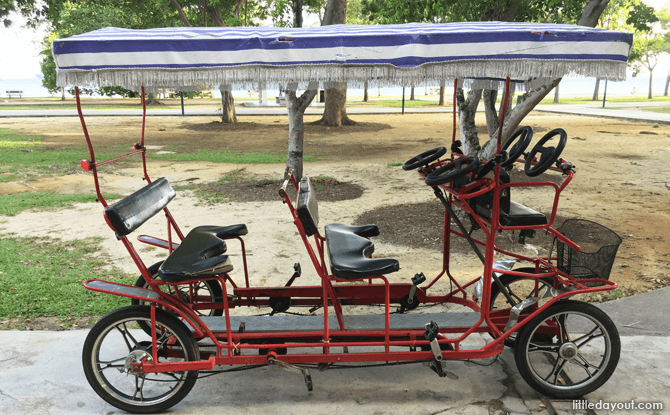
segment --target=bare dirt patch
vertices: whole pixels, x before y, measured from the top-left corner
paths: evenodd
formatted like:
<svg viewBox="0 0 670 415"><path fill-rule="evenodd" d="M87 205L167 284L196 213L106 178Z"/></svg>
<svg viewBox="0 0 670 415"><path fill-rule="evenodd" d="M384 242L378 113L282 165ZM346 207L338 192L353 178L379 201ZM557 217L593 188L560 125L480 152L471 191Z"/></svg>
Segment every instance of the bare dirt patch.
<svg viewBox="0 0 670 415"><path fill-rule="evenodd" d="M227 199L239 202L260 201L277 201L278 190L282 184L282 180L260 180L251 182L243 181L230 183L214 184L210 183L205 185L214 193L223 193ZM330 178L314 178L311 182L315 190L316 196L319 201L328 202L351 200L361 197L365 189L361 186L353 183L343 182ZM295 192L292 182L286 189Z"/></svg>

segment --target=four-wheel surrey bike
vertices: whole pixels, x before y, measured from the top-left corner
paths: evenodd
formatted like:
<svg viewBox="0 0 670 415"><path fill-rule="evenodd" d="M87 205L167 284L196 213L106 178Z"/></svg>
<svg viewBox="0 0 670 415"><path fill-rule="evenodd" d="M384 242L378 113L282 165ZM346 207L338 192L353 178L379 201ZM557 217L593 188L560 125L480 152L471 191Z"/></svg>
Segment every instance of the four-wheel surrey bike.
<svg viewBox="0 0 670 415"><path fill-rule="evenodd" d="M104 206L104 220L127 250L142 274L134 286L96 279L85 282L86 289L129 298L132 305L109 312L91 330L83 347L83 366L89 383L100 397L118 408L135 413L160 412L176 404L187 395L202 372L212 372L216 366L234 366L226 373L269 365L302 374L309 391L313 388L309 368L328 369L361 362L422 362L440 376L447 376L442 361L483 359L499 355L506 344L514 349L515 364L524 380L536 390L550 397L573 399L597 389L608 380L616 368L621 349L617 329L605 313L588 303L571 300L571 296L617 288L608 278L621 240L613 231L587 220L570 219L554 230L560 195L575 175L574 166L560 157L568 139L565 130L555 128L532 146L533 129L522 126L501 147L499 130L495 157L488 161L464 155L454 133L450 151L441 146L410 158L402 167L417 172L444 207L442 270L430 280L421 272L406 283L390 283L386 276L399 270L397 259L375 257L372 239L380 234L377 225L327 224L321 229L315 191L307 176L298 181L289 170L278 192L290 214L321 283L315 286L295 286L302 271L298 263L285 286L259 287L250 282L244 238L248 231L246 224L198 226L184 235L167 206L176 194L166 178L153 179L148 175L143 117L141 140L130 154L102 162L97 161L81 110L77 87L77 104L91 159L82 161L83 169L92 173L99 202ZM133 155L141 155L146 186L112 205L107 203L100 190L97 167ZM138 241L169 250L166 260L148 267L132 245L129 235L160 211L167 217L167 237L140 235ZM450 270L450 248L453 237L464 238L483 264L483 276L461 285ZM548 255L524 256L496 246L497 233L504 231L518 232L520 242L540 231L554 238ZM548 216L511 200L513 191L520 186L554 189L554 203ZM551 181L511 182L508 172L518 161L524 164L525 175L535 177L550 169L565 176L560 185ZM418 313L418 305L449 304L460 306L460 312ZM484 346L472 348L466 340L476 333L486 333L492 338ZM502 126L510 98L511 78L507 76L500 114ZM239 315L237 308L265 306L271 312L259 316ZM349 311L368 305L382 306L383 313L362 314ZM239 246L241 263L233 264L228 253L229 245ZM235 281L230 275L234 265L244 268L244 281ZM483 230L483 241L471 237L474 229ZM289 313L289 309L309 308L309 313ZM469 218L468 227L461 218Z"/></svg>

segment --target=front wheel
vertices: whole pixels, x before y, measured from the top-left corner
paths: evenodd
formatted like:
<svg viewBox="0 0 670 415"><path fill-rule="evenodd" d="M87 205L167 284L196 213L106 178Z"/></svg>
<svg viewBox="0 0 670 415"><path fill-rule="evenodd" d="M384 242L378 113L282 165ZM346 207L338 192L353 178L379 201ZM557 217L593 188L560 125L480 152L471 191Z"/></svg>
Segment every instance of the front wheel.
<svg viewBox="0 0 670 415"><path fill-rule="evenodd" d="M542 297L547 289L553 288L553 277L544 277L538 279L538 292L535 291L535 279L508 274L504 274L498 278L510 295L512 302L510 302L501 291L498 285L493 281L491 285L490 306L490 311L506 309L513 307L527 298L537 296ZM513 333L503 342L507 346L513 349L516 345L516 341L517 333ZM513 271L534 274L535 268L520 268ZM547 298L537 302L534 307L542 306L552 298ZM543 335L537 335L538 338Z"/></svg>
<svg viewBox="0 0 670 415"><path fill-rule="evenodd" d="M542 312L525 325L518 336L515 351L515 361L520 374L529 385L539 392L553 398L564 399L576 399L595 390L604 384L613 373L618 363L621 348L619 334L612 320L601 310L590 304L568 300L558 302ZM535 333L545 334L538 338Z"/></svg>
<svg viewBox="0 0 670 415"><path fill-rule="evenodd" d="M140 323L151 325L150 306L130 306L115 310L104 317L91 329L85 341L82 357L84 370L87 380L97 394L108 403L122 410L133 413L151 413L162 412L178 403L187 395L194 385L198 375L198 371L182 372L146 373L135 372L132 364L144 361L153 363L153 349L151 335L140 329ZM182 322L163 310L156 309L157 354L159 363L170 362L174 363L200 360L199 351L194 337Z"/></svg>

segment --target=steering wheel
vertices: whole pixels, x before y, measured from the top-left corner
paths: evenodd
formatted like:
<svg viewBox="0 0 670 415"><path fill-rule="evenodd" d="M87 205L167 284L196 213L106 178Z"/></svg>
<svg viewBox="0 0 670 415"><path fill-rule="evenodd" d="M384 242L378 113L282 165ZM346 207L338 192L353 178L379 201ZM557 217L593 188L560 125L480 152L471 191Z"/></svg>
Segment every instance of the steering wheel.
<svg viewBox="0 0 670 415"><path fill-rule="evenodd" d="M437 169L432 172L426 177L425 181L427 185L432 186L448 183L460 178L464 177L469 173L473 172L480 164L479 158L475 156L475 157L460 158Z"/></svg>
<svg viewBox="0 0 670 415"><path fill-rule="evenodd" d="M533 148L526 158L524 170L527 176L532 177L538 176L547 170L560 156L567 142L567 133L561 128L557 128L546 134ZM559 141L556 147L545 147L544 144L550 139L558 135L561 135ZM532 162L539 152L540 158L537 164L533 167Z"/></svg>
<svg viewBox="0 0 670 415"><path fill-rule="evenodd" d="M523 153L530 143L533 136L533 128L526 126L518 129L508 138L501 148L501 152L506 150L510 147L508 158L499 165L504 168L511 166Z"/></svg>
<svg viewBox="0 0 670 415"><path fill-rule="evenodd" d="M403 164L402 169L407 171L408 170L412 170L429 164L438 159L445 154L446 154L447 150L445 147L439 147L424 152L412 158Z"/></svg>

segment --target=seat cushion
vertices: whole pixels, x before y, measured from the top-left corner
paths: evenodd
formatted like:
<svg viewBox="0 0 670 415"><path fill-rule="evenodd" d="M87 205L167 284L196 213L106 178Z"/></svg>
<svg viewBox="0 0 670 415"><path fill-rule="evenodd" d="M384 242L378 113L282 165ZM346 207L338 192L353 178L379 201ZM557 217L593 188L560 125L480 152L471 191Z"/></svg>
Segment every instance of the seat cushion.
<svg viewBox="0 0 670 415"><path fill-rule="evenodd" d="M163 263L159 269L159 274L162 280L168 282L178 282L222 274L232 271L233 267L225 253L227 248L224 239L245 235L247 231L246 225L242 224L225 227L209 226L197 227L190 231L178 247Z"/></svg>
<svg viewBox="0 0 670 415"><path fill-rule="evenodd" d="M325 226L325 234L331 266L331 272L334 277L345 279L358 279L388 274L399 270L399 264L397 260L389 258L375 259L368 258L374 251L374 244L362 235L377 236L379 232L376 225L354 226L336 224L330 224Z"/></svg>
<svg viewBox="0 0 670 415"><path fill-rule="evenodd" d="M504 226L528 226L543 225L547 224L547 219L545 215L518 203L510 201L510 206L509 213L501 212L500 223Z"/></svg>

